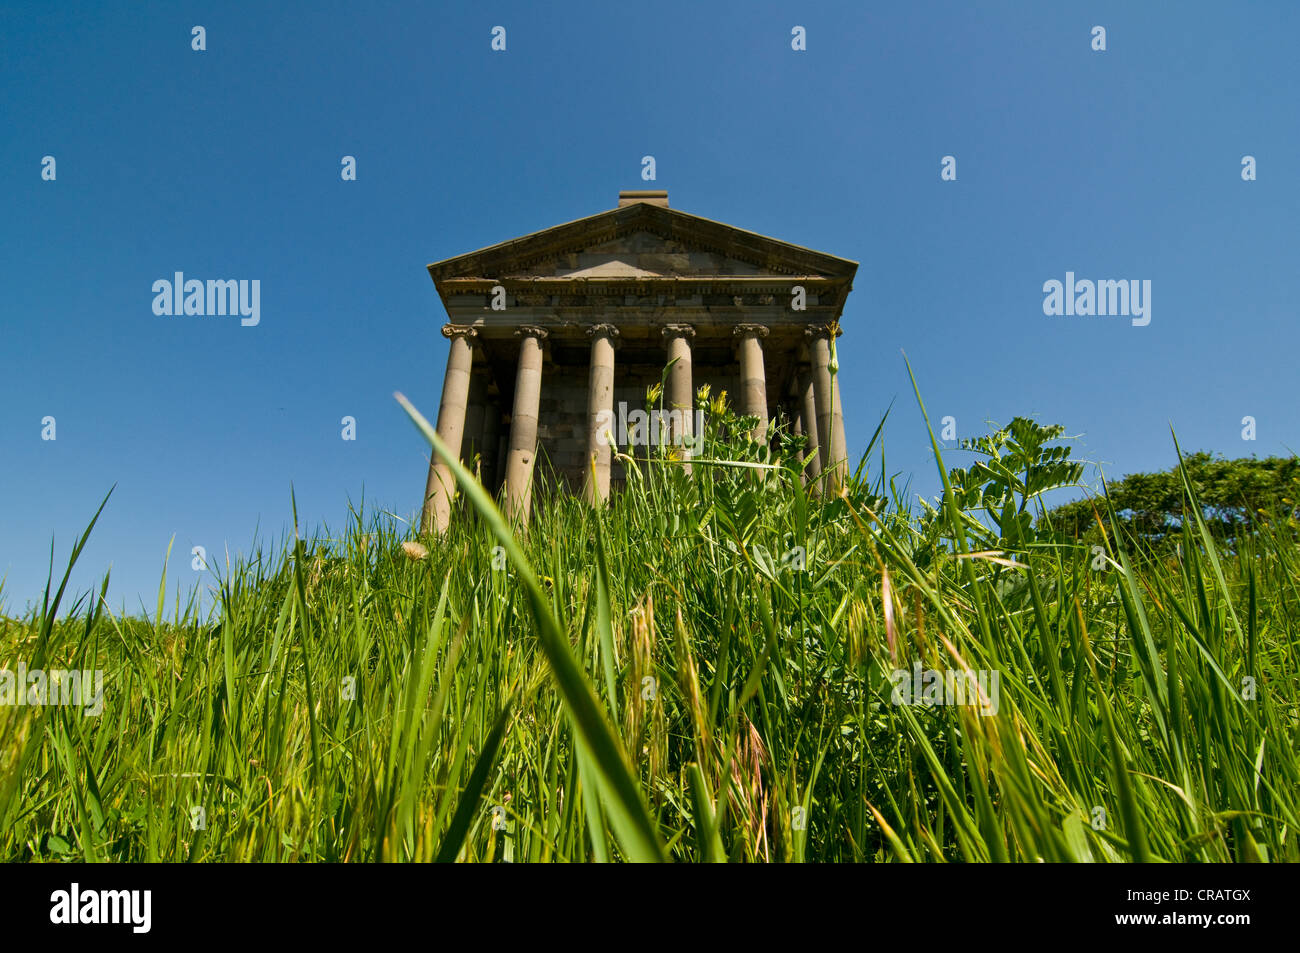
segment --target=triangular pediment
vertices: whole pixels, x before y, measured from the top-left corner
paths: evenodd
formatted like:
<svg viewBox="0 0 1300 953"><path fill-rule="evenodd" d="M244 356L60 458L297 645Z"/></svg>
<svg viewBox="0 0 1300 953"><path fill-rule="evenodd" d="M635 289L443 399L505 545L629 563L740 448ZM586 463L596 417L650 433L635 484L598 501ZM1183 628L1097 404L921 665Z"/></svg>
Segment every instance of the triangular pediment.
<svg viewBox="0 0 1300 953"><path fill-rule="evenodd" d="M598 278L701 277L726 276L785 276L790 273L767 268L719 252L695 247L677 238L667 238L643 229L574 251L536 260L500 274L504 278L544 277Z"/></svg>
<svg viewBox="0 0 1300 953"><path fill-rule="evenodd" d="M722 277L789 279L816 277L851 282L857 263L659 205L638 202L430 265L428 269L437 286L449 279L503 279L562 278L600 280Z"/></svg>

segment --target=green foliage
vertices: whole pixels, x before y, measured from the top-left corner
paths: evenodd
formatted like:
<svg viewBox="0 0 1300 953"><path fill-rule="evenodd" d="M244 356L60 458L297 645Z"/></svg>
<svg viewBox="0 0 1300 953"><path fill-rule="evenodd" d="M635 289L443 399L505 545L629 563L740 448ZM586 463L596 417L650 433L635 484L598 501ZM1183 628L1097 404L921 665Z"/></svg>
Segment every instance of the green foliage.
<svg viewBox="0 0 1300 953"><path fill-rule="evenodd" d="M1045 493L1076 484L1083 474L1083 464L1070 460L1071 448L1067 446L1047 446L1061 439L1064 426L1042 426L1027 418L1016 417L1004 428L995 429L990 435L963 441L962 449L983 457L968 468L951 470L949 478L959 511L985 516L993 530L985 540L990 547L1015 548L1054 537L1034 527L1034 505ZM970 524L967 531L979 535L979 524Z"/></svg>
<svg viewBox="0 0 1300 953"><path fill-rule="evenodd" d="M628 486L599 511L568 495L538 491L528 528L511 527L464 471L460 508L446 536L418 541L394 519L357 509L347 527L267 546L220 572L215 611L202 617L193 603L153 618L113 616L93 597L58 616L64 586L24 618L0 618L0 659L105 671L105 708L97 718L69 706L0 706L0 860L217 861L561 861L641 859L761 861L1211 861L1300 860L1296 593L1300 559L1286 523L1264 523L1225 550L1211 520L1188 521L1180 556L1159 559L1101 502L1106 558L1027 521L1045 492L1079 479L1059 430L1019 419L970 446L979 459L952 474L935 448L948 487L942 507L913 512L890 484L855 474L841 496L826 500L799 480L798 443L775 424L774 451L753 442L719 394L689 473L669 451L629 464ZM896 680L915 669L998 673L997 713L969 705L897 704ZM1204 506L1191 467L1179 474L1196 513Z"/></svg>
<svg viewBox="0 0 1300 953"><path fill-rule="evenodd" d="M1225 459L1202 452L1186 456L1183 467L1199 501L1199 513L1217 538L1232 546L1264 516L1294 521L1297 512L1295 501L1300 490L1300 461L1296 458L1249 458ZM1152 547L1167 547L1180 538L1182 527L1189 514L1182 473L1177 466L1161 473L1134 473L1106 487L1110 502L1125 529ZM1067 536L1094 542L1101 538L1092 500L1084 499L1058 506L1047 515L1052 526Z"/></svg>
<svg viewBox="0 0 1300 953"><path fill-rule="evenodd" d="M966 552L999 552L1008 558L1035 548L1049 547L1061 540L1061 535L1034 521L1042 512L1041 498L1050 492L1078 484L1084 465L1070 459L1071 447L1058 444L1065 429L1061 425L1044 426L1026 418L1016 417L1005 427L994 427L988 435L962 441L959 450L979 458L966 467L946 471L946 499L937 503L919 500L919 518L898 529L900 541L910 537L909 556L918 566L928 568L937 560L963 551L957 541L964 539L968 545Z"/></svg>

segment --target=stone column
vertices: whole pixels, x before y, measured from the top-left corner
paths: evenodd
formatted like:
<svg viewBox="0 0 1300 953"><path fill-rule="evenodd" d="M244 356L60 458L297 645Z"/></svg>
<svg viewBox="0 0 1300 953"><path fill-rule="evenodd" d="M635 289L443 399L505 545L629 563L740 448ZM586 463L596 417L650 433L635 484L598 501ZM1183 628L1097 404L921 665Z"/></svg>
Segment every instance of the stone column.
<svg viewBox="0 0 1300 953"><path fill-rule="evenodd" d="M505 484L505 474L508 462L510 435L508 431L500 434L498 440L497 457L497 473L495 479L494 496L498 497L498 504L500 500L500 493Z"/></svg>
<svg viewBox="0 0 1300 953"><path fill-rule="evenodd" d="M811 371L802 368L798 375L799 387L798 399L800 406L800 417L804 433L808 439L804 452L804 458L807 462L804 472L808 483L815 481L821 472L821 459L814 385Z"/></svg>
<svg viewBox="0 0 1300 953"><path fill-rule="evenodd" d="M477 333L474 328L447 324L442 327L442 334L451 340L438 415L436 430L451 455L459 459L465 427L468 398L473 359L473 341ZM449 467L440 461L436 453L432 453L421 520L421 533L444 533L449 525L452 501L455 495L455 479Z"/></svg>
<svg viewBox="0 0 1300 953"><path fill-rule="evenodd" d="M677 361L669 371L667 401L668 412L679 411L678 415L670 417L669 441L674 445L682 443L681 454L683 460L689 460L690 452L685 444L693 435L694 394L692 376L692 356L690 340L695 336L694 328L688 325L671 324L664 327L662 332L668 343L668 359ZM652 439L659 439L660 434L655 434Z"/></svg>
<svg viewBox="0 0 1300 953"><path fill-rule="evenodd" d="M741 410L744 415L758 417L759 421L752 433L753 439L760 444L765 443L768 423L765 366L761 340L768 335L769 329L763 325L753 324L740 324L733 331L739 339L739 356L741 387Z"/></svg>
<svg viewBox="0 0 1300 953"><path fill-rule="evenodd" d="M500 433L501 413L498 401L494 398L486 400L483 430L483 484L490 494L494 494L497 486L500 469L499 437Z"/></svg>
<svg viewBox="0 0 1300 953"><path fill-rule="evenodd" d="M844 464L842 470L842 475L846 480L849 473L849 465L843 408L841 400L839 382L840 374L834 373L832 381L832 401L833 405L832 418L832 447L838 447L843 456Z"/></svg>
<svg viewBox="0 0 1300 953"><path fill-rule="evenodd" d="M526 522L529 514L533 473L536 452L543 357L541 342L548 336L545 329L533 326L521 326L515 332L521 339L517 371L506 471L507 514L517 521Z"/></svg>
<svg viewBox="0 0 1300 953"><path fill-rule="evenodd" d="M825 325L806 329L810 342L810 351L822 469L826 477L826 489L829 494L837 495L843 484L847 458L843 440L842 412L834 399L834 383L831 368L831 342L838 329Z"/></svg>
<svg viewBox="0 0 1300 953"><path fill-rule="evenodd" d="M473 458L476 453L483 457L483 431L487 386L486 372L480 368L471 372L467 408L462 446L462 462L473 471Z"/></svg>
<svg viewBox="0 0 1300 953"><path fill-rule="evenodd" d="M584 470L584 495L587 501L594 505L607 500L609 492L611 448L607 434L617 429L613 412L614 366L614 339L618 337L619 331L613 324L601 323L586 329L592 340L590 363L587 417L587 464Z"/></svg>

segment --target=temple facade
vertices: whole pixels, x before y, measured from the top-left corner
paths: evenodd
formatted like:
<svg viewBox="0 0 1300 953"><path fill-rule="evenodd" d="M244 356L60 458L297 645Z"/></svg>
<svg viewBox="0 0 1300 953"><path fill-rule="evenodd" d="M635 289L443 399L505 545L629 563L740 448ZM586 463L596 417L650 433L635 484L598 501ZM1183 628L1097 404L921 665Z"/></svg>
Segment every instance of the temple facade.
<svg viewBox="0 0 1300 953"><path fill-rule="evenodd" d="M494 494L503 490L507 513L526 521L535 479L556 479L598 504L623 481L623 469L610 448L636 456L627 444L668 438L687 461L698 422L694 394L706 383L714 396L725 389L737 411L760 418L754 436L765 439L770 419L783 418L807 439L805 477L835 493L848 466L837 374L832 373L832 343L858 264L673 209L663 191L621 192L616 208L427 266L449 319L441 331L450 344L437 423L439 436ZM434 456L427 477L421 531L442 532L450 524L455 478ZM660 382L670 362L661 412L648 428L644 420L647 388Z"/></svg>

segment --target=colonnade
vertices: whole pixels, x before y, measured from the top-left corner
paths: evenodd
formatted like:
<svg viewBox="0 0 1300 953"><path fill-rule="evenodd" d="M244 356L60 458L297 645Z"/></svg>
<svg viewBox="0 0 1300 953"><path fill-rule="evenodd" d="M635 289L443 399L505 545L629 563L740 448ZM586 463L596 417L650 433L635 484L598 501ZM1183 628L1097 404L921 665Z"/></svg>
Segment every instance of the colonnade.
<svg viewBox="0 0 1300 953"><path fill-rule="evenodd" d="M807 326L809 367L796 376L795 425L807 438L805 475L810 481L826 473L826 492L836 495L843 484L848 459L837 375L831 369L832 341L839 328L828 325ZM526 522L530 507L542 387L543 344L549 333L544 327L525 325L514 330L520 341L505 472L505 505L508 516ZM595 323L585 330L591 341L586 421L587 457L583 496L595 506L607 499L610 488L611 450L607 434L614 416L615 349L620 330L611 323ZM451 341L436 430L450 452L460 457L467 429L475 440L493 415L484 416L484 395L470 392L476 386L473 371L475 353L479 350L478 331L474 327L448 324L441 331ZM670 363L666 391L669 414L670 440L683 445L682 453L688 462L694 417L692 345L697 330L689 324L668 324L661 329ZM763 340L770 334L769 326L749 323L734 326L739 365L739 411L758 420L752 436L763 441L768 427L768 402ZM421 524L422 532L444 532L449 525L455 490L454 477L435 453L430 465Z"/></svg>

